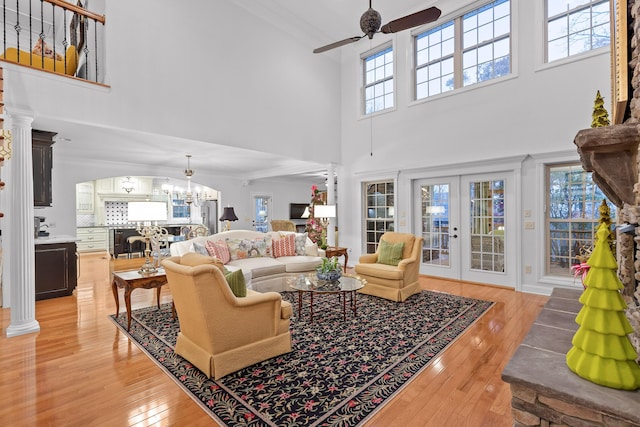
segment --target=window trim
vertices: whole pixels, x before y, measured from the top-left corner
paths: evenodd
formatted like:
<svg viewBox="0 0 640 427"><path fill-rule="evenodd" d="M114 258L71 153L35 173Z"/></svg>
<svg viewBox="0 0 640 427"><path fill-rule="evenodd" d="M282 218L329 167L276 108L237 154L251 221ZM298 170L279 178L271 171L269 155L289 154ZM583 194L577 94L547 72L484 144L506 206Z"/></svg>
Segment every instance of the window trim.
<svg viewBox="0 0 640 427"><path fill-rule="evenodd" d="M597 226L600 218L558 218L552 219L549 215L549 210L551 206L551 201L549 192L551 183L550 178L552 169L566 169L570 168L575 169L576 172L581 170L585 175L591 172L585 171L580 161L567 161L565 162L550 162L545 164L544 171L545 204L544 205L545 216L544 227L544 235L545 245L544 249L545 257L543 267L544 274L550 276L563 277L572 276L570 268L576 263L571 263L573 258L571 253L572 249L571 242L575 242L588 239L579 239L573 237L574 230L571 224L591 224L591 242L595 241ZM567 241L569 244L568 261L570 264L565 273L552 273L550 260L551 250L551 232L550 223L563 223L569 225L568 230ZM580 200L584 203L590 203L595 207L594 212L598 212L599 206L602 200L585 198ZM591 180L591 184L601 192L602 192L595 181ZM583 194L589 195L582 188ZM609 204L613 204L608 198ZM582 185L586 182L582 180Z"/></svg>
<svg viewBox="0 0 640 427"><path fill-rule="evenodd" d="M563 65L570 62L599 54L604 51L609 51L610 49L612 38L612 34L610 34L609 43L608 45L589 49L582 52L556 59L552 61L549 60L549 33L548 29L550 18L548 15L548 0L545 0L540 8L541 8L542 36L538 39L542 40L542 65ZM593 7L595 3L601 2L601 0L588 0L589 4L574 8L572 11ZM609 6L609 25L612 25L612 12L611 8L612 2L611 0L603 0L608 2ZM562 14L553 16L556 18L563 15ZM589 30L593 30L593 26L589 26ZM610 33L614 33L612 29Z"/></svg>
<svg viewBox="0 0 640 427"><path fill-rule="evenodd" d="M389 230L385 229L385 231L397 231L397 211L395 211L398 206L398 183L396 178L388 177L382 177L375 179L363 180L360 182L361 194L361 202L362 204L361 215L362 243L362 249L361 247L362 254L368 254L367 247L369 243L367 237L367 223L369 219L367 216L368 202L368 196L367 189L368 185L381 184L387 184L392 183L394 188L393 197L394 208L394 214L392 222L393 224L393 230ZM378 244L375 243L377 251Z"/></svg>
<svg viewBox="0 0 640 427"><path fill-rule="evenodd" d="M559 286L580 289L583 287L574 280L573 276L564 276L547 274L545 269L547 252L546 241L547 237L545 232L535 233L535 242L537 249L532 280L532 284L526 286L530 289L529 292L549 293L549 286ZM580 163L580 159L575 150L572 150L531 156L535 164L535 172L538 191L536 198L536 205L542 207L546 206L547 195L546 172L547 167L563 164L572 163ZM546 224L546 220L547 212L545 208L537 209L535 217L535 224Z"/></svg>
<svg viewBox="0 0 640 427"><path fill-rule="evenodd" d="M392 40L389 40L361 54L359 62L359 88L360 92L359 97L359 115L360 119L373 117L377 115L386 113L397 110L397 63L396 50ZM366 92L365 81L365 59L390 48L393 59L393 105L394 106L367 114L366 109L365 90Z"/></svg>
<svg viewBox="0 0 640 427"><path fill-rule="evenodd" d="M410 83L410 97L409 106L421 104L435 99L439 99L489 85L498 83L518 77L517 72L518 55L515 48L518 44L517 30L514 33L514 24L518 18L518 1L509 0L510 8L509 16L510 20L510 29L508 35L510 43L509 51L510 63L510 72L506 75L464 86L463 81L463 65L462 60L463 50L462 18L467 14L482 8L496 1L491 0L472 4L440 19L437 25L431 24L413 29L410 33L410 44L411 48L410 63L411 74ZM451 21L454 21L454 88L448 91L418 99L417 94L417 36ZM491 43L498 39L492 38ZM507 37L502 35L500 39Z"/></svg>

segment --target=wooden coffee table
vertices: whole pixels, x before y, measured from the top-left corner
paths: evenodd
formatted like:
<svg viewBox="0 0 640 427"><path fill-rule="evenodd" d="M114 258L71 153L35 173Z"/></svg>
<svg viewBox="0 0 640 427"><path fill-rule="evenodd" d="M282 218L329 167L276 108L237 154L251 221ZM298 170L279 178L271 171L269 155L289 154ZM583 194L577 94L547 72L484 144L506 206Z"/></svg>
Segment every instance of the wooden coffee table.
<svg viewBox="0 0 640 427"><path fill-rule="evenodd" d="M317 294L338 294L342 302L342 307L343 321L346 321L347 307L347 297L349 297L349 303L348 307L355 318L357 315L357 291L365 286L366 280L357 276L343 275L338 281L330 282L319 280L314 272L313 274L302 275L288 278L287 281L290 287L298 292L298 317L302 320L302 300L304 292L309 294L309 321L313 323L314 311L314 296Z"/></svg>
<svg viewBox="0 0 640 427"><path fill-rule="evenodd" d="M136 270L131 271L113 272L112 289L116 305L116 318L119 314L119 307L118 288L124 288L124 297L127 314L127 331L130 331L131 319L131 294L133 290L138 288L151 289L156 289L157 305L160 309L160 298L161 288L167 281L164 269L160 268L156 273L142 275Z"/></svg>

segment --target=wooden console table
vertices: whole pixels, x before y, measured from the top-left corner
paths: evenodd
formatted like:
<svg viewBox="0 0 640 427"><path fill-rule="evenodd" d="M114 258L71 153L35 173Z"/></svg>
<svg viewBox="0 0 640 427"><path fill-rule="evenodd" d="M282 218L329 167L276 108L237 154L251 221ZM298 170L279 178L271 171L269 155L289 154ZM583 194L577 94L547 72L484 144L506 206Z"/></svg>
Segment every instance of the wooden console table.
<svg viewBox="0 0 640 427"><path fill-rule="evenodd" d="M130 331L131 319L131 292L135 289L139 288L150 289L156 289L157 305L160 309L160 299L161 287L168 282L165 274L164 269L159 269L155 274L143 275L136 270L132 271L114 272L113 274L112 289L116 305L116 318L119 314L119 307L118 288L124 288L124 296L127 314L127 331Z"/></svg>
<svg viewBox="0 0 640 427"><path fill-rule="evenodd" d="M344 256L344 262L343 266L345 274L347 271L348 253L348 249L343 247L332 247L330 246L325 249L326 257L330 258L334 256L338 257L340 256Z"/></svg>

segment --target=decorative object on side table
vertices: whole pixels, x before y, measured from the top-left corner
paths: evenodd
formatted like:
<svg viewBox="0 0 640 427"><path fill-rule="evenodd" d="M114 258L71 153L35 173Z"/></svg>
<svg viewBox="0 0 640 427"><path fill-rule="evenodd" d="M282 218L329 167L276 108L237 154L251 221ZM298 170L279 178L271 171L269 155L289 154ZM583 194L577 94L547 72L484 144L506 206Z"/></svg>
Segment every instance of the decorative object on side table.
<svg viewBox="0 0 640 427"><path fill-rule="evenodd" d="M334 256L330 258L322 258L322 264L316 268L316 273L317 277L321 280L331 281L335 281L339 279L342 275L342 265L338 262L338 258Z"/></svg>
<svg viewBox="0 0 640 427"><path fill-rule="evenodd" d="M230 229L230 223L231 221L235 221L239 220L235 213L233 207L228 206L223 208L223 213L221 217L218 219L221 221L225 221L225 224L224 231L229 231Z"/></svg>
<svg viewBox="0 0 640 427"><path fill-rule="evenodd" d="M309 206L302 215L302 218L306 218L306 231L310 240L320 246L321 242L323 228L319 221L316 220L314 213L315 206L324 203L322 194L316 185L312 185L311 190L311 202Z"/></svg>
<svg viewBox="0 0 640 427"><path fill-rule="evenodd" d="M158 226L157 222L163 220L164 222L167 218L167 207L165 202L128 202L128 221L137 223L136 230L139 234L145 238L145 262L138 272L141 274L150 274L155 273L157 269L151 260L150 256L151 252L150 245L150 240L159 235L168 235L167 230Z"/></svg>
<svg viewBox="0 0 640 427"><path fill-rule="evenodd" d="M327 245L327 227L328 229L330 219L336 217L336 205L315 205L314 208L314 214L315 218L319 220L322 228L321 238L322 242L320 246L322 249L326 249Z"/></svg>

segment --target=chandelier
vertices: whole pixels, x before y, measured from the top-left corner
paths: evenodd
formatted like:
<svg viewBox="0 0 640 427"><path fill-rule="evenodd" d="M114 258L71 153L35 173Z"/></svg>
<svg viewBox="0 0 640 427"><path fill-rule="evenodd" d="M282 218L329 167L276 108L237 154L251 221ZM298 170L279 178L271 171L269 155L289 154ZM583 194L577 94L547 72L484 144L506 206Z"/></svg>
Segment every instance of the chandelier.
<svg viewBox="0 0 640 427"><path fill-rule="evenodd" d="M193 195L191 189L191 178L193 174L193 170L190 167L190 158L193 157L189 154L186 155L187 159L187 168L184 172L187 178L187 191L185 201L190 206L193 202Z"/></svg>
<svg viewBox="0 0 640 427"><path fill-rule="evenodd" d="M194 173L190 166L190 160L192 156L189 154L187 154L187 168L184 172L187 178L187 191L185 197L185 203L190 206L200 206L202 200L199 191L194 194L191 188L191 178Z"/></svg>
<svg viewBox="0 0 640 427"><path fill-rule="evenodd" d="M131 176L127 176L125 180L122 183L122 189L129 193L135 189L135 182L131 180Z"/></svg>

